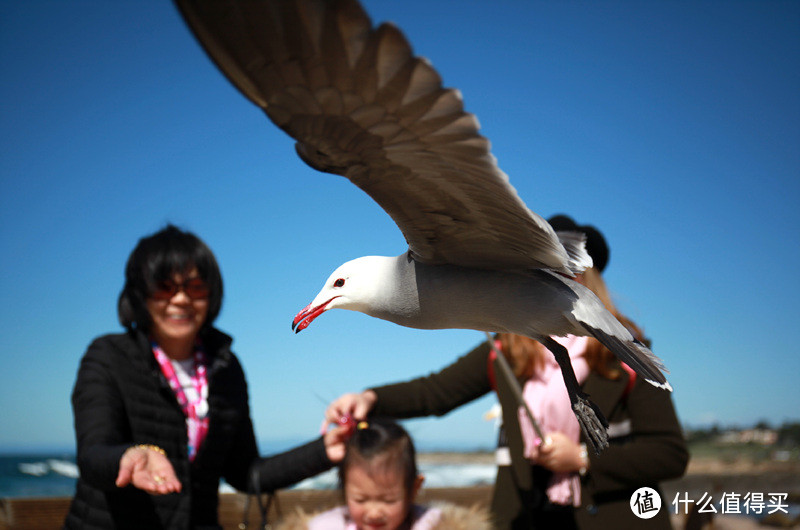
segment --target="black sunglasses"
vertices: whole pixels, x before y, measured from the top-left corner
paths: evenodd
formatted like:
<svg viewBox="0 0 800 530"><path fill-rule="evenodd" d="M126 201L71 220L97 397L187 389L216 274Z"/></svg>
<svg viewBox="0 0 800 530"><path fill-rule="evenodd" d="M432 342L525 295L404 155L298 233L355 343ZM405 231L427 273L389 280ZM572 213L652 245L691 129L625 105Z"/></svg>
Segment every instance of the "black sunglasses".
<svg viewBox="0 0 800 530"><path fill-rule="evenodd" d="M200 278L192 278L180 283L175 282L170 280L166 280L159 283L156 288L151 294L152 298L158 300L168 300L174 297L179 291L183 291L186 295L192 299L204 299L209 297L210 290L205 281Z"/></svg>

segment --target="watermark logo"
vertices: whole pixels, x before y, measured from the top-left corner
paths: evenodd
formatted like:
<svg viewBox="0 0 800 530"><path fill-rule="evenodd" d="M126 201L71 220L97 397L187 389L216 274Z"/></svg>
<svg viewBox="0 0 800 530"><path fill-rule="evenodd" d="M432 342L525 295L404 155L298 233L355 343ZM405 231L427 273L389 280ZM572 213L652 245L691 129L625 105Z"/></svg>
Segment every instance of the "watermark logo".
<svg viewBox="0 0 800 530"><path fill-rule="evenodd" d="M634 492L630 499L630 506L633 514L642 519L649 519L657 515L660 511L662 502L659 493L651 487L641 487Z"/></svg>
<svg viewBox="0 0 800 530"><path fill-rule="evenodd" d="M689 497L689 492L677 492L672 502L676 514L683 513L688 514L694 505L697 509L697 513L712 513L744 515L752 515L771 514L779 512L789 515L788 493L776 493L770 492L766 495L762 492L722 492L719 502L715 502L712 495L704 491L699 499Z"/></svg>

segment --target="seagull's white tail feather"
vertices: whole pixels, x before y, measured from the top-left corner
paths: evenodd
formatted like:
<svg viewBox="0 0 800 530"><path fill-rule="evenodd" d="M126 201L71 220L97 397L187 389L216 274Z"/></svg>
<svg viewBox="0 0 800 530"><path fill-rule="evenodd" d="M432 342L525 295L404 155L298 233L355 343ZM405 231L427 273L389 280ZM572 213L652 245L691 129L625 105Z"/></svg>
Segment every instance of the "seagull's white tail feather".
<svg viewBox="0 0 800 530"><path fill-rule="evenodd" d="M587 331L616 355L619 359L630 367L651 384L657 387L672 391L672 387L667 381L662 371L667 372L666 368L662 361L651 351L640 343L633 341L621 339L607 333L600 329L594 328L583 323Z"/></svg>
<svg viewBox="0 0 800 530"><path fill-rule="evenodd" d="M563 231L558 231L556 234L559 240L567 252L568 256L567 268L574 274L580 274L586 269L593 266L593 262L591 257L586 250L586 238L585 234L581 232Z"/></svg>

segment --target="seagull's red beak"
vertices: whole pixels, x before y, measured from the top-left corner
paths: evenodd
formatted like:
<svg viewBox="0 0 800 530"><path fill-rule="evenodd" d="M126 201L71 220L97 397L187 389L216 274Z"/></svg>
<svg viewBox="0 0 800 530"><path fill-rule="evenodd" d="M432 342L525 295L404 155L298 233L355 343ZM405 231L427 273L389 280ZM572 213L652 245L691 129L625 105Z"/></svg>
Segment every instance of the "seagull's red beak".
<svg viewBox="0 0 800 530"><path fill-rule="evenodd" d="M333 297L324 303L313 307L313 302L307 306L297 314L293 320L292 326L292 330L298 333L309 326L311 322L324 312L329 304L337 297Z"/></svg>

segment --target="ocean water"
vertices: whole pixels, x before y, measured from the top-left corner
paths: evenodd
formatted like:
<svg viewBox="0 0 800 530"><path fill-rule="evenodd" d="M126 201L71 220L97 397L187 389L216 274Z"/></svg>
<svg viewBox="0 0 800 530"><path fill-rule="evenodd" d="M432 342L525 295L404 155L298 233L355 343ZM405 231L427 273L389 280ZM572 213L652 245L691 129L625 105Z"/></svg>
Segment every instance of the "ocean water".
<svg viewBox="0 0 800 530"><path fill-rule="evenodd" d="M496 467L492 464L441 464L421 463L418 469L425 479L422 487L434 488L463 487L494 484L496 473ZM338 476L336 468L298 483L294 488L298 489L338 489Z"/></svg>
<svg viewBox="0 0 800 530"><path fill-rule="evenodd" d="M75 484L79 474L74 455L53 453L22 455L0 454L0 497L70 497L74 494ZM487 484L493 484L495 476L495 466L490 464L420 464L420 471L425 477L425 487L462 487ZM336 470L331 470L327 472L303 481L295 486L296 489L334 489L338 487ZM219 489L224 492L235 491L229 486L223 483Z"/></svg>
<svg viewBox="0 0 800 530"><path fill-rule="evenodd" d="M73 496L78 472L74 455L54 453L48 454L11 455L7 454L0 455L0 497L32 497Z"/></svg>

